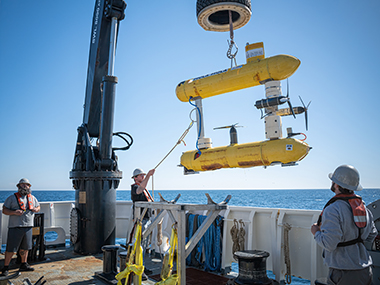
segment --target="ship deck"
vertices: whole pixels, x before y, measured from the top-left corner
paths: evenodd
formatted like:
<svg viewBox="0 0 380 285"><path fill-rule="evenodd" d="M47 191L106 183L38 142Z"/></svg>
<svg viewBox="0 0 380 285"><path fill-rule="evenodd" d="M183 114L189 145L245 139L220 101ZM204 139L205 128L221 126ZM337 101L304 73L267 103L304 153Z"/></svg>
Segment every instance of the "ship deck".
<svg viewBox="0 0 380 285"><path fill-rule="evenodd" d="M23 272L15 278L9 280L15 285L28 284L34 284L40 279L40 284L45 281L50 285L58 285L79 284L83 285L98 284L117 284L116 280L107 282L96 276L103 272L103 254L91 255L84 256L74 252L72 247L60 247L58 248L51 248L46 250L44 259L33 262L29 262L35 270L31 272ZM228 280L236 277L238 273L232 272L227 275L219 275L194 268L188 267L186 270L186 285L197 284L226 284ZM143 281L142 284L151 285L159 281L159 277L162 261L159 257L146 254L145 265L151 272L147 281ZM11 262L8 277L18 272L19 265L16 262L16 255ZM0 255L0 267L4 266L4 255ZM118 263L118 270L120 268Z"/></svg>
<svg viewBox="0 0 380 285"><path fill-rule="evenodd" d="M289 251L288 255L291 260L291 275L306 280L310 280L311 284L327 275L328 269L323 263L321 248L317 246L310 232L310 225L318 219L320 211L289 209L229 206L219 214L224 217L221 234L222 238L221 270L227 273L232 267L237 272L232 250L234 242L230 233L233 226L239 221L244 222L243 230L245 231L244 250L263 250L270 254L266 263L271 278L282 283L287 270L285 262L285 253L283 249L286 233ZM102 254L94 256L83 256L75 254L68 241L71 237L70 220L70 212L74 205L74 201L60 201L56 202L41 202L41 211L44 215L44 228L45 244L48 249L45 253L47 259L33 263L35 272L24 273L12 282L16 285L23 284L22 279L27 277L34 283L43 275L45 280L49 280L46 284L104 284L95 277L95 272L103 272L103 258ZM130 237L130 231L133 227L132 214L132 201L116 201L116 231L115 236L118 244L125 243L126 237ZM157 228L153 229L150 248L156 252L165 252L168 246L172 225L172 219L168 213L162 220L162 245L158 246L157 238L158 234ZM0 239L3 252L7 241L8 215L0 215ZM148 269L155 268L153 275L160 274L161 258L152 258L152 263L147 264ZM207 215L207 211L195 210L191 214ZM186 284L191 284L187 277L192 275L186 269ZM0 255L0 268L3 264L4 255ZM18 266L12 265L11 272L17 271ZM284 225L291 225L291 230L286 231ZM57 247L65 243L67 247ZM202 272L195 271L198 277ZM200 280L207 279L204 275ZM173 218L178 219L178 213Z"/></svg>

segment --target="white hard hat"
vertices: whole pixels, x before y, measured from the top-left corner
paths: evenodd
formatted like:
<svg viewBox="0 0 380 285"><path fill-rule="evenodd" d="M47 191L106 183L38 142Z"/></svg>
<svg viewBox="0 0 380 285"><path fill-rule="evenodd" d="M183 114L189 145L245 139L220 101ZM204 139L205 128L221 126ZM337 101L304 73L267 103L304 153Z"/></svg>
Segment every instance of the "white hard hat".
<svg viewBox="0 0 380 285"><path fill-rule="evenodd" d="M341 165L333 172L335 173L330 173L328 176L332 181L343 188L354 191L360 191L363 189L359 182L360 178L359 173L356 169L356 168L350 165Z"/></svg>
<svg viewBox="0 0 380 285"><path fill-rule="evenodd" d="M31 186L31 185L28 179L24 178L23 178L21 179L20 179L19 183L16 185L17 187L21 184L28 184L30 188Z"/></svg>
<svg viewBox="0 0 380 285"><path fill-rule="evenodd" d="M137 168L133 171L133 175L132 178L133 178L141 174L147 175L146 174L142 169L138 168Z"/></svg>

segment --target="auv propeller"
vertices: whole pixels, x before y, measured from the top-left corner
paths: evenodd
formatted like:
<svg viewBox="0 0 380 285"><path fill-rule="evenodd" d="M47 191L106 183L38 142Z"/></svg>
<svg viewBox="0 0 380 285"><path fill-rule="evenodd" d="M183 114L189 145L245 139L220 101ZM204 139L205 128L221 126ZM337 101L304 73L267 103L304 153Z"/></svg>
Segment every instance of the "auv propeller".
<svg viewBox="0 0 380 285"><path fill-rule="evenodd" d="M305 113L305 118L306 130L308 130L308 112L307 112L311 102L311 100L306 107L301 97L299 96L301 102L303 106L304 107L299 106L292 108L292 110L289 109L291 108L286 108L280 109L274 113L276 114L274 115L284 116L288 116L294 114L300 114Z"/></svg>
<svg viewBox="0 0 380 285"><path fill-rule="evenodd" d="M255 102L255 107L262 110L264 108L269 108L278 106L283 104L287 102L289 106L288 110L290 110L294 118L296 118L292 105L290 101L289 92L289 84L287 79L287 96L278 96L270 98L262 99ZM264 115L262 114L261 118L263 118L269 115L273 114L273 112L270 112Z"/></svg>
<svg viewBox="0 0 380 285"><path fill-rule="evenodd" d="M230 143L231 145L236 144L238 143L237 138L237 133L236 128L239 127L244 127L242 126L238 126L237 127L238 123L234 123L236 124L221 127L217 127L213 128L214 130L221 129L230 129Z"/></svg>

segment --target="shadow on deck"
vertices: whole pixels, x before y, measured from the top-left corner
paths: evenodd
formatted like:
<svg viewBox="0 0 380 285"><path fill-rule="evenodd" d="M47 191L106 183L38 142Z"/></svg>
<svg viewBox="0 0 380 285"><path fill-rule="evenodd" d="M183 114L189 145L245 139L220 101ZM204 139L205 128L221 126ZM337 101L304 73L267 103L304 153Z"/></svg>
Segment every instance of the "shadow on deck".
<svg viewBox="0 0 380 285"><path fill-rule="evenodd" d="M31 284L35 284L43 276L42 282L46 280L46 285L74 285L107 284L95 277L95 272L103 272L103 254L83 256L74 252L72 247L60 247L62 248L47 249L45 253L45 258L43 261L29 262L35 270L31 272L21 272L21 275L14 279L9 280L15 285L23 285L26 278L30 280ZM234 276L223 276L210 273L194 268L187 268L186 272L187 276L187 285L196 284L208 284L223 285ZM149 276L149 280L143 282L143 284L148 285L154 284L160 280L160 274L162 262L160 258L153 257L146 254L145 266L152 272ZM9 270L9 275L18 272L19 264L16 264L16 258L14 257L11 262ZM4 255L0 255L0 267L4 266Z"/></svg>

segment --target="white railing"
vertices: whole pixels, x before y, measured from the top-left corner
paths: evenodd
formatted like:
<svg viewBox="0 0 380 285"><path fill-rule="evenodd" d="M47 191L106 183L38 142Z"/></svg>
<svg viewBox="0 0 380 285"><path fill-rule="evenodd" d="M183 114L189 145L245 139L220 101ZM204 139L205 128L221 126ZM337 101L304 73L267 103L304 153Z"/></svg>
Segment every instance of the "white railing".
<svg viewBox="0 0 380 285"><path fill-rule="evenodd" d="M310 231L310 226L316 221L321 211L246 207L230 206L220 214L224 216L223 238L222 269L228 269L232 262L236 262L233 257L232 248L233 243L230 232L235 220L243 220L245 227L245 250L254 249L267 251L270 255L267 261L267 269L273 271L277 281L285 279L286 270L284 250L284 225L289 224L291 228L289 232L289 252L291 264L291 274L309 280L314 284L314 280L327 276L328 269L323 264L321 247L317 246ZM44 214L45 233L49 231L57 231L58 239L48 244L60 244L62 240L70 238L70 212L74 205L74 201L65 201L63 202L41 202L41 210ZM132 226L132 201L116 201L116 238L128 238ZM8 216L1 214L0 223L0 243L5 245L7 237ZM162 229L165 242L169 237L171 223L168 217L164 217ZM153 231L153 246L155 242L156 232ZM156 246L156 252L161 251ZM193 214L207 214L201 212Z"/></svg>

